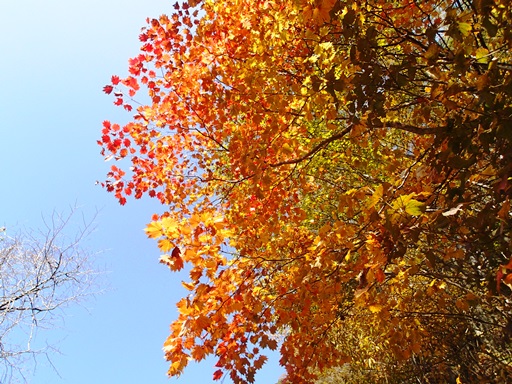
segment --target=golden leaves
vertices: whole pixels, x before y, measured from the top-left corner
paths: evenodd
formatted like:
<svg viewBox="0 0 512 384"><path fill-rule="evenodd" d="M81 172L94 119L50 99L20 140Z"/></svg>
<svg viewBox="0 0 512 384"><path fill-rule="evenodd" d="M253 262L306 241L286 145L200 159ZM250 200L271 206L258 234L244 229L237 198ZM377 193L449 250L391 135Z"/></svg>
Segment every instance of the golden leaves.
<svg viewBox="0 0 512 384"><path fill-rule="evenodd" d="M489 57L490 55L488 49L481 47L476 49L475 54L476 61L480 64L487 64L489 61Z"/></svg>
<svg viewBox="0 0 512 384"><path fill-rule="evenodd" d="M431 311L469 315L481 298L499 296L512 277L508 272L510 204L510 135L506 129L510 110L507 41L508 35L499 31L502 8L477 6L484 14L461 11L446 2L392 2L286 1L282 2L221 0L200 2L201 11L177 3L175 14L152 20L141 36L143 53L130 61L130 77L122 81L116 78L104 90L116 95L123 83L132 95L146 85L152 104L138 107L134 122L122 127L105 122L100 145L116 159L132 160L128 173L112 167L106 187L124 203L125 196L148 194L164 204L168 212L154 217L144 230L149 238L157 240L162 262L175 272L190 265L190 281L181 283L189 295L178 303L179 316L164 347L172 375L179 375L189 359L199 360L215 352L219 358L216 380L227 371L235 382L249 381L265 361L258 348L280 349L292 382L310 382L318 370L344 363L350 353L355 367L359 358L385 369L391 361L406 360L415 355L426 361L444 348L442 342L433 338L444 330ZM478 300L470 300L452 278L470 285ZM495 282L488 286L490 264ZM455 339L453 350L463 350ZM281 346L275 339L281 333Z"/></svg>
<svg viewBox="0 0 512 384"><path fill-rule="evenodd" d="M472 30L472 26L470 23L464 22L459 22L458 24L458 28L460 32L461 32L463 36L469 36Z"/></svg>
<svg viewBox="0 0 512 384"><path fill-rule="evenodd" d="M170 241L166 238L164 239L160 239L158 242L158 246L162 252L166 253L168 252L176 246Z"/></svg>
<svg viewBox="0 0 512 384"><path fill-rule="evenodd" d="M157 238L162 236L163 235L162 226L160 222L156 222L152 221L145 229L145 231L149 238Z"/></svg>
<svg viewBox="0 0 512 384"><path fill-rule="evenodd" d="M426 204L413 198L418 195L414 193L406 195L402 195L395 199L391 204L391 210L390 210L393 221L397 221L404 218L403 215L404 212L409 215L416 216L422 215L426 208Z"/></svg>

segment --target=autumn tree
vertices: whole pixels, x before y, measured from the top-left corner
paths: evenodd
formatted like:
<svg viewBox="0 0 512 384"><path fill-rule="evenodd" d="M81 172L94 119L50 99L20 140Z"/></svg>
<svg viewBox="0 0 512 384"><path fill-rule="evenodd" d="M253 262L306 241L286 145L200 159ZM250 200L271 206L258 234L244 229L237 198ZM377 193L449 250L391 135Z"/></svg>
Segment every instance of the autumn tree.
<svg viewBox="0 0 512 384"><path fill-rule="evenodd" d="M104 121L101 154L120 163L112 166L104 186L124 204L127 196L150 195L167 207L167 212L153 218L146 228L147 236L158 240L162 261L173 271L189 266L190 279L182 283L191 293L178 303L179 315L164 346L171 376L180 374L191 358L198 361L214 353L218 358L215 380L227 372L235 382L253 382L255 372L265 363L264 348L279 349L289 382L305 384L333 366L370 374L377 381L395 377L397 383L416 375L426 381L503 381L512 376L510 287L512 283L511 224L512 132L509 125L512 110L511 13L508 1L321 1L194 0L175 4L172 15L149 20L140 37L141 53L130 60L129 77L114 77L103 91L115 94L115 103L134 113L133 120L124 126ZM148 92L149 102L137 105L134 98L141 87Z"/></svg>
<svg viewBox="0 0 512 384"><path fill-rule="evenodd" d="M67 307L82 302L85 297L92 294L97 273L92 267L91 254L82 247L81 243L91 230L91 223L82 221L78 223L73 218L74 210L68 215L54 214L46 220L43 228L39 230L27 229L16 231L14 227L3 227L0 233L0 364L2 368L0 375L0 382L5 383L26 382L33 364L41 358L50 359L57 346L41 343L37 335L45 330L58 326ZM76 223L80 227L75 234L68 233Z"/></svg>

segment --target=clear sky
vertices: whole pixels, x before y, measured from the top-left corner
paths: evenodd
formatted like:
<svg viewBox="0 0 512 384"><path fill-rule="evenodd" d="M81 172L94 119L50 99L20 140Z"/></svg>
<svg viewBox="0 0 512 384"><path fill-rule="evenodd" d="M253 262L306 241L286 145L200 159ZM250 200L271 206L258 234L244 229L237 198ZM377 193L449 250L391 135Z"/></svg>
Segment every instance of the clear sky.
<svg viewBox="0 0 512 384"><path fill-rule="evenodd" d="M159 254L155 242L147 239L143 231L153 212L161 212L164 208L151 201L130 201L122 208L112 196L95 184L95 180L103 180L110 164L103 161L96 142L100 135L102 121L106 119L122 123L129 118L126 112L112 104L113 98L103 94L102 89L113 74L126 75L128 58L138 54L140 28L144 26L146 17L156 17L172 8L172 0L92 0L86 1L44 0L0 0L0 167L2 174L2 187L0 191L0 226L36 228L42 226L41 215L50 215L53 210L64 211L76 202L85 216L91 218L98 209L100 213L96 220L97 229L83 245L93 251L102 251L97 258L98 267L110 271L103 278L107 291L79 307L72 308L65 313L64 328L38 333L39 342L61 340L58 345L61 354L52 356L57 372L42 360L37 366L31 384L118 384L211 383L214 360L209 360L198 365L191 365L180 379L166 379L167 364L163 359L162 345L168 333L169 324L177 315L175 303L185 292L180 283L181 279L158 262ZM255 380L257 384L275 384L283 371L277 364L278 357L274 355Z"/></svg>

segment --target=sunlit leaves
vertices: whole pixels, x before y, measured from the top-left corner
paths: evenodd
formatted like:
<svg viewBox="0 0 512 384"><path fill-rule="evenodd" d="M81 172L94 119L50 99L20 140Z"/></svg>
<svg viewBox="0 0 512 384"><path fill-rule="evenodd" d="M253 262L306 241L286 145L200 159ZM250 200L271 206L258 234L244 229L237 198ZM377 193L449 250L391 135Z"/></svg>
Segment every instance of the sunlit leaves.
<svg viewBox="0 0 512 384"><path fill-rule="evenodd" d="M145 229L145 231L149 238L158 238L162 236L163 235L163 231L162 224L159 222L151 222Z"/></svg>
<svg viewBox="0 0 512 384"><path fill-rule="evenodd" d="M393 211L392 215L396 218L399 215L404 212L407 214L414 216L418 216L422 214L425 210L426 204L413 198L416 194L410 194L408 195L404 195L400 196L391 203L391 207Z"/></svg>
<svg viewBox="0 0 512 384"><path fill-rule="evenodd" d="M171 376L180 374L190 359L201 360L212 353L218 357L215 381L227 373L234 382L252 382L265 361L261 349L279 349L289 383L311 382L318 372L350 362L350 372L366 372L366 382L376 382L394 374L398 383L411 372L426 381L441 382L455 375L469 382L506 368L488 363L511 358L498 344L500 329L510 322L510 306L503 298L512 280L510 261L511 138L509 124L512 108L509 9L499 2L476 1L473 8L463 2L357 1L203 1L176 2L172 14L149 20L140 37L142 53L130 59L127 78L113 76L103 92L114 95L114 103L134 112L133 121L123 126L104 122L101 136L102 155L126 165L112 166L104 186L124 204L127 196L157 198L168 211L151 219L144 232L158 244L162 262L175 272L188 266L188 280L181 283L189 295L178 303L178 314L164 348ZM147 92L148 105L138 105L135 99L141 91ZM436 362L442 356L447 368L465 366L451 373ZM481 344L492 359L473 353Z"/></svg>
<svg viewBox="0 0 512 384"><path fill-rule="evenodd" d="M172 271L177 271L181 270L184 266L184 261L180 254L179 250L178 248L174 248L172 254L170 255L164 255L160 257L160 262L167 265Z"/></svg>

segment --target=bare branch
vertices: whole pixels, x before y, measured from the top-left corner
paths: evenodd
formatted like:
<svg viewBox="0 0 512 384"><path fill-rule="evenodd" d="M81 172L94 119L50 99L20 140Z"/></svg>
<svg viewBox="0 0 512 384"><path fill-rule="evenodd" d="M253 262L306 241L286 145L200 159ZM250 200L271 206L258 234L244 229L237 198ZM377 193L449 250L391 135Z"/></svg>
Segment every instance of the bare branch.
<svg viewBox="0 0 512 384"><path fill-rule="evenodd" d="M7 234L11 229L0 232L0 365L4 366L4 372L0 377L0 382L26 381L25 376L30 371L29 367L39 355L49 358L48 354L54 350L52 346L35 347L33 342L38 330L53 328L60 323L64 309L69 305L81 302L83 298L93 293L92 289L96 282L97 273L92 266L92 255L81 247L81 241L92 233L93 227L82 218L74 235L70 238L67 233L70 226L75 225L76 209L72 208L69 214L63 215L54 212L48 220L44 220L44 228L38 231L22 230L11 236Z"/></svg>

